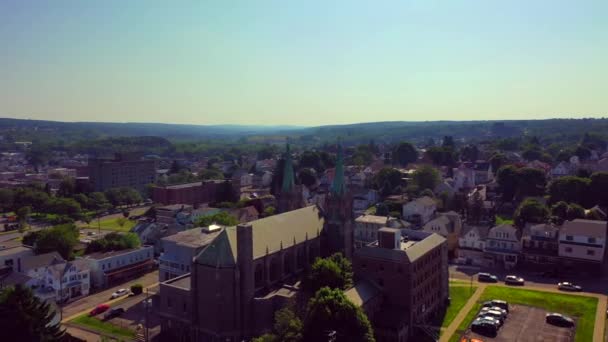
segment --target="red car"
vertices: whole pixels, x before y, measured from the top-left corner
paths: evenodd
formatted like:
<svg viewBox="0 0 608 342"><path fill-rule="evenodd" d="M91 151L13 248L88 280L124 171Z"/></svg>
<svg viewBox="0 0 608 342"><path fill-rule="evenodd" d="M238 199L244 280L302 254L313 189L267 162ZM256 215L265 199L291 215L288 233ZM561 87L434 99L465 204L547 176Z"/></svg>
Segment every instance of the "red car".
<svg viewBox="0 0 608 342"><path fill-rule="evenodd" d="M108 310L111 307L107 304L100 304L92 310L90 311L89 316L94 316L104 312Z"/></svg>

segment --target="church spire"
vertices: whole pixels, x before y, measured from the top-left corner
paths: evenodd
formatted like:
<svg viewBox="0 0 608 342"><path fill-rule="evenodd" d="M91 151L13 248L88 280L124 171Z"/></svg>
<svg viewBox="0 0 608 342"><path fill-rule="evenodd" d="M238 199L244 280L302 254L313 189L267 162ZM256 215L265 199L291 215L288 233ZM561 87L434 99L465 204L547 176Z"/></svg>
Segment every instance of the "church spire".
<svg viewBox="0 0 608 342"><path fill-rule="evenodd" d="M282 187L281 189L283 193L287 193L292 191L295 185L295 180L293 167L293 163L291 157L290 146L288 142L286 145L286 150L284 158L284 167L283 172Z"/></svg>
<svg viewBox="0 0 608 342"><path fill-rule="evenodd" d="M331 193L334 195L341 196L346 193L346 186L344 174L344 166L342 146L340 142L338 142L338 148L337 159L335 169L335 173L334 178L331 185Z"/></svg>

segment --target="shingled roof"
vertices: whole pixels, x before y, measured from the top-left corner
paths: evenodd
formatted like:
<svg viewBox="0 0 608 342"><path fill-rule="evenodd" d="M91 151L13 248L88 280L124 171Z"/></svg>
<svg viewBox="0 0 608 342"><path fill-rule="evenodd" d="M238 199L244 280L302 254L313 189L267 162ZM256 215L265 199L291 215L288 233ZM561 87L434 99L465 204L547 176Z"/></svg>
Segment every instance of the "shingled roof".
<svg viewBox="0 0 608 342"><path fill-rule="evenodd" d="M253 258L256 259L294 245L316 237L320 235L324 225L324 220L319 210L315 205L256 220L251 222L253 239ZM196 256L195 262L199 264L217 267L225 267L237 265L237 245L236 226L226 228L204 249Z"/></svg>

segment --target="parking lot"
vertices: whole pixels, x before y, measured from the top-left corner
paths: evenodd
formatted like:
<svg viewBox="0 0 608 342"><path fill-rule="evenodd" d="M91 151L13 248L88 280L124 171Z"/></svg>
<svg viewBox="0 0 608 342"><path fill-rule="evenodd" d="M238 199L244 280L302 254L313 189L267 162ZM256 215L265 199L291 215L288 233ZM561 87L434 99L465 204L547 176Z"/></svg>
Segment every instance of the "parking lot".
<svg viewBox="0 0 608 342"><path fill-rule="evenodd" d="M484 341L510 342L514 341L525 342L570 342L574 341L574 337L575 327L571 328L566 328L549 325L545 321L546 310L533 307L518 305L511 305L508 317L495 338L478 335L469 331L466 335L467 337L480 339Z"/></svg>

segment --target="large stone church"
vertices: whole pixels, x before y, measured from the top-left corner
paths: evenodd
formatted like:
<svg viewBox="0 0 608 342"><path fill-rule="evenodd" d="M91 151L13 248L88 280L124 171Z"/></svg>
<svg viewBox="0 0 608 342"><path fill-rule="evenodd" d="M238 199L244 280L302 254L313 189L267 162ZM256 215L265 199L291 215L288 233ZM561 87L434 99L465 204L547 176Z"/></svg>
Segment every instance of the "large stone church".
<svg viewBox="0 0 608 342"><path fill-rule="evenodd" d="M161 284L161 311L163 336L185 341L238 341L261 334L273 326L274 312L282 307L298 292L297 283L304 270L318 257L340 252L350 258L354 247L352 208L352 198L346 190L342 149L338 153L335 177L324 206L304 206L301 191L295 182L292 160L288 147L285 159L281 192L277 199L280 214L232 227L227 227L203 250L194 258L190 273Z"/></svg>
<svg viewBox="0 0 608 342"><path fill-rule="evenodd" d="M352 261L358 285L346 292L347 297L364 309L372 322L377 338L386 341L406 341L414 332L413 326L422 326L443 308L448 295L447 244L444 238L436 234L385 228L380 232L386 236L377 242L354 251L353 201L345 182L343 153L339 147L334 179L322 205L305 206L300 189L296 186L290 152L286 153L280 194L277 199L279 214L236 226L223 228L214 240L193 259L190 273L160 284L160 314L163 340L188 341L233 342L247 340L271 330L274 319L274 312L296 297L299 291L298 282L304 272L316 258L340 252Z"/></svg>

